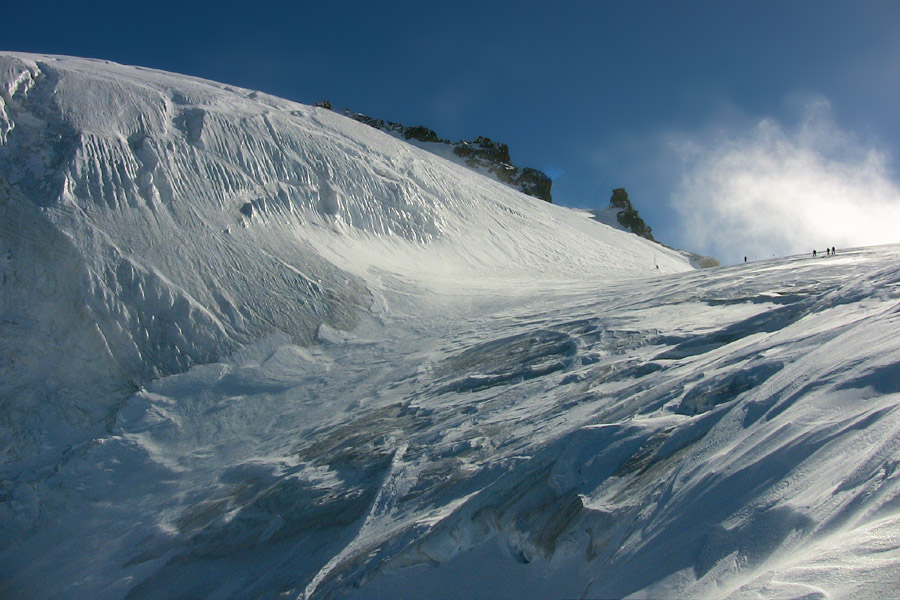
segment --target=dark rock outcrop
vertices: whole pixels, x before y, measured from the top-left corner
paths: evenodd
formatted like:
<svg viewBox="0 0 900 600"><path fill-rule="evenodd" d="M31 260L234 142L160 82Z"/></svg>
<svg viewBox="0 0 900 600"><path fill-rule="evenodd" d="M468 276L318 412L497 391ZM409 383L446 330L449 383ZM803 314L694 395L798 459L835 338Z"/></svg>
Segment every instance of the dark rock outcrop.
<svg viewBox="0 0 900 600"><path fill-rule="evenodd" d="M551 191L552 181L549 176L541 171L531 168L526 167L521 169L521 173L515 179L515 186L525 193L552 203Z"/></svg>
<svg viewBox="0 0 900 600"><path fill-rule="evenodd" d="M521 168L514 165L510 162L509 150L506 144L498 142L493 142L490 138L479 136L473 141L461 141L454 144L453 152L465 161L470 168L486 170L498 180L527 194L552 203L551 191L552 181L547 175L540 171L532 168Z"/></svg>
<svg viewBox="0 0 900 600"><path fill-rule="evenodd" d="M437 136L436 132L423 126L412 126L404 129L403 134L406 139L414 139L425 142L441 143L445 143L445 141Z"/></svg>
<svg viewBox="0 0 900 600"><path fill-rule="evenodd" d="M611 209L617 210L617 220L625 229L647 239L654 241L651 227L647 225L639 215L637 210L633 207L624 188L618 188L613 190L612 196L609 205Z"/></svg>
<svg viewBox="0 0 900 600"><path fill-rule="evenodd" d="M453 150L456 155L468 160L485 161L489 163L510 163L510 159L508 147L505 143L493 142L490 138L479 136L473 141L463 141L457 142Z"/></svg>

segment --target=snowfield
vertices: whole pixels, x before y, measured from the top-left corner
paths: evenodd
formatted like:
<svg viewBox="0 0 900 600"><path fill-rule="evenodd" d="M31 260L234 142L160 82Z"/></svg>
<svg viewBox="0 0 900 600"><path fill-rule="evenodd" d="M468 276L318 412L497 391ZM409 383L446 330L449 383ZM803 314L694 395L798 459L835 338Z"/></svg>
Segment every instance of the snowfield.
<svg viewBox="0 0 900 600"><path fill-rule="evenodd" d="M137 598L881 598L900 597L900 246L839 250L833 257L800 256L703 271L692 270L686 255L599 223L589 213L553 206L335 113L220 84L100 61L4 52L0 66L0 598L114 599Z"/></svg>

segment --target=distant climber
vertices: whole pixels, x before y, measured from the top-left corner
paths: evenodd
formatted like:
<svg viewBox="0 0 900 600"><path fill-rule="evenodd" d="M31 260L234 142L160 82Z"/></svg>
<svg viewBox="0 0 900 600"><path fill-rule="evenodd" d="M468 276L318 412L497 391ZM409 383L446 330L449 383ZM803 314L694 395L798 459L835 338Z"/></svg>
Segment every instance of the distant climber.
<svg viewBox="0 0 900 600"><path fill-rule="evenodd" d="M817 251L814 249L812 253L813 254L813 258L816 258L817 256Z"/></svg>
<svg viewBox="0 0 900 600"><path fill-rule="evenodd" d="M830 256L831 252L830 253L830 248L826 247L826 256Z"/></svg>
<svg viewBox="0 0 900 600"><path fill-rule="evenodd" d="M836 252L834 246L832 246L831 251L831 255L834 256Z"/></svg>

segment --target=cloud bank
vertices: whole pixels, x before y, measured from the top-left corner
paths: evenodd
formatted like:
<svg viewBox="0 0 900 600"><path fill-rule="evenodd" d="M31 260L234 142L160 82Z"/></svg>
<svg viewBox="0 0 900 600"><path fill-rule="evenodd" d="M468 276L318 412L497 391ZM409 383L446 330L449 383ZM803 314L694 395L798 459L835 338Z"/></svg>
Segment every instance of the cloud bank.
<svg viewBox="0 0 900 600"><path fill-rule="evenodd" d="M671 200L680 220L681 247L718 257L724 263L738 263L746 256L757 259L825 250L825 246L850 247L900 242L900 188L892 176L887 153L862 142L854 135L841 130L834 122L827 101L820 100L806 108L804 117L798 126L788 129L771 118L760 121L748 131L736 134L719 132L704 142L682 140L674 142L684 162L684 172Z"/></svg>

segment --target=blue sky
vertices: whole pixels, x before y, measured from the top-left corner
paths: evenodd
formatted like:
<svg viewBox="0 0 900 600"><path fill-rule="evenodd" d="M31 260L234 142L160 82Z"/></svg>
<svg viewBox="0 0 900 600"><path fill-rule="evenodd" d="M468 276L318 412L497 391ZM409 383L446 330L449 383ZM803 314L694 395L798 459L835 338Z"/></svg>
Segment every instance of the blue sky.
<svg viewBox="0 0 900 600"><path fill-rule="evenodd" d="M218 2L149 2L15 3L3 9L2 49L93 57L205 77L307 103L323 100L377 117L430 127L446 138L459 139L483 135L508 143L514 162L554 174L554 202L579 207L605 207L613 188L623 186L660 241L715 255L727 262L810 250L816 246L900 242L900 189L897 164L900 140L900 1L715 0L711 1L481 2Z"/></svg>

